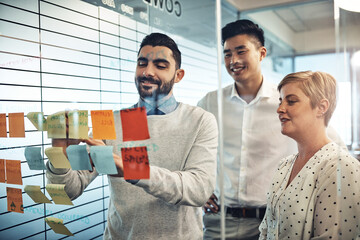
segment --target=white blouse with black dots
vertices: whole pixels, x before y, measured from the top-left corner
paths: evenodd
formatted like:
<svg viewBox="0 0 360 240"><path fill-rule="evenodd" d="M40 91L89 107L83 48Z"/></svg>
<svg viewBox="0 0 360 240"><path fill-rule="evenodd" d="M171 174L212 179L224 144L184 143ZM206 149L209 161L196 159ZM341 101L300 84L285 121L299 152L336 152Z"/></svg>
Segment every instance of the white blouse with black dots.
<svg viewBox="0 0 360 240"><path fill-rule="evenodd" d="M360 239L360 162L356 159L350 156L348 152L343 150L336 144L332 142L322 147L305 165L298 174L292 181L288 187L286 187L296 155L290 156L282 160L273 180L267 196L267 208L265 216L259 228L261 234L259 239L302 239L342 239L347 240L356 239Z"/></svg>

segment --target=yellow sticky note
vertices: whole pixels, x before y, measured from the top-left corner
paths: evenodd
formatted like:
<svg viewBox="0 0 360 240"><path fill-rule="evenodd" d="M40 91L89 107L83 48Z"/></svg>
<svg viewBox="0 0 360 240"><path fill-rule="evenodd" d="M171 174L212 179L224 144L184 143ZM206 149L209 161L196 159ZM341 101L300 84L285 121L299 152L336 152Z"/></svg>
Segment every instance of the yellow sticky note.
<svg viewBox="0 0 360 240"><path fill-rule="evenodd" d="M64 226L63 221L64 220L53 217L49 217L45 218L46 223L52 228L55 233L62 234L70 236L73 236L73 234Z"/></svg>
<svg viewBox="0 0 360 240"><path fill-rule="evenodd" d="M0 137L5 137L6 139L7 135L7 131L6 118L6 114L2 113L1 115L0 113Z"/></svg>
<svg viewBox="0 0 360 240"><path fill-rule="evenodd" d="M37 130L42 131L46 131L47 129L47 122L42 112L29 112L26 116L31 122L35 127Z"/></svg>
<svg viewBox="0 0 360 240"><path fill-rule="evenodd" d="M23 112L21 113L10 113L8 114L9 120L9 136L12 137L25 137L25 129L24 118L24 114Z"/></svg>
<svg viewBox="0 0 360 240"><path fill-rule="evenodd" d="M88 129L89 131L88 124L88 111L86 110L78 110L74 111L69 111L68 115L69 133L69 138L74 139L88 139Z"/></svg>
<svg viewBox="0 0 360 240"><path fill-rule="evenodd" d="M62 184L47 184L46 187L47 192L48 192L55 204L70 205L74 205L71 201L71 200L66 193L64 189L66 185Z"/></svg>
<svg viewBox="0 0 360 240"><path fill-rule="evenodd" d="M24 190L30 197L35 203L52 203L45 195L43 192L41 192L40 186L30 185L26 185L24 189Z"/></svg>
<svg viewBox="0 0 360 240"><path fill-rule="evenodd" d="M7 194L7 201L8 211L22 213L24 213L23 209L22 190L20 189L8 187L6 188Z"/></svg>
<svg viewBox="0 0 360 240"><path fill-rule="evenodd" d="M47 122L48 138L66 138L66 120L65 113L63 110L62 112L58 112L47 117Z"/></svg>
<svg viewBox="0 0 360 240"><path fill-rule="evenodd" d="M50 147L45 149L45 153L52 165L56 168L63 168L67 169L71 168L70 162L69 161L66 157L63 151L63 148L61 147Z"/></svg>

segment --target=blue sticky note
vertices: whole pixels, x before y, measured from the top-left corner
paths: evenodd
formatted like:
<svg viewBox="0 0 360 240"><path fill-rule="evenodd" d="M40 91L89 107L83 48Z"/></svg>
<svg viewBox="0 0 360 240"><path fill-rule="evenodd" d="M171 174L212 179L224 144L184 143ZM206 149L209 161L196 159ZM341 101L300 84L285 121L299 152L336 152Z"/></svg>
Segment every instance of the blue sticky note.
<svg viewBox="0 0 360 240"><path fill-rule="evenodd" d="M66 148L67 155L72 169L75 170L92 170L88 153L86 149L86 145L71 145Z"/></svg>
<svg viewBox="0 0 360 240"><path fill-rule="evenodd" d="M94 164L95 168L96 169L98 173L107 174L117 174L118 172L114 161L113 154L113 146L93 146L91 147L90 148L90 155Z"/></svg>
<svg viewBox="0 0 360 240"><path fill-rule="evenodd" d="M41 154L41 147L26 147L24 153L26 159L30 169L33 170L42 170L46 169L43 158Z"/></svg>

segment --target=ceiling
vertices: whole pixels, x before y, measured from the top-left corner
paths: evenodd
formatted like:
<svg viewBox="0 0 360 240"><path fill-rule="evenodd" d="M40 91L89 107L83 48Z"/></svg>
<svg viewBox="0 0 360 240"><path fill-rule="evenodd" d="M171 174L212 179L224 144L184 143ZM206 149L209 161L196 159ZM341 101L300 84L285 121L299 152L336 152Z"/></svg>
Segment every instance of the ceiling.
<svg viewBox="0 0 360 240"><path fill-rule="evenodd" d="M336 48L335 27L333 0L221 0L221 6L222 26L239 18L248 18L259 24L265 30L266 46L270 55L277 56L286 56L310 54L328 52L334 52ZM143 23L158 29L201 44L212 47L216 46L215 0L114 0L116 9L112 9ZM360 14L340 10L340 29L341 37L337 39L340 46L345 41L348 47L360 48ZM112 2L108 0L82 0L103 6L105 2ZM124 4L134 10L132 16L123 11Z"/></svg>
<svg viewBox="0 0 360 240"><path fill-rule="evenodd" d="M267 32L267 39L270 39L272 45L280 45L272 47L276 49L272 54L281 55L291 55L291 49L294 54L299 55L329 52L335 52L337 43L342 47L345 43L348 48L360 49L360 13L356 13L343 10L340 10L339 31L338 39L335 34L334 3L332 0L259 0L255 1L249 0L227 0L231 5L237 9L240 13L241 18L249 18L259 24Z"/></svg>

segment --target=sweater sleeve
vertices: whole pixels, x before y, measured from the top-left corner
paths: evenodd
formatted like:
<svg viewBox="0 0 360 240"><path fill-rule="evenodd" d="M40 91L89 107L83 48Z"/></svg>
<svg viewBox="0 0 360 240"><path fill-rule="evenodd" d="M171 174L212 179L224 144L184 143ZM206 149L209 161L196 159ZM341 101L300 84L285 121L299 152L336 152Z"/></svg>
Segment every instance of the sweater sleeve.
<svg viewBox="0 0 360 240"><path fill-rule="evenodd" d="M94 168L92 172L85 170L77 170L79 171L68 169L60 169L54 168L50 162L48 161L46 165L47 169L46 174L47 179L49 184L65 184L65 191L71 200L73 200L80 196L88 185L96 178L98 174Z"/></svg>
<svg viewBox="0 0 360 240"><path fill-rule="evenodd" d="M181 171L171 171L167 169L155 166L150 167L150 180L140 180L135 186L141 187L150 194L170 204L176 204L200 207L206 202L213 192L215 187L217 149L218 143L218 133L216 120L213 115L207 112L204 112L204 116L202 120L195 140L187 157L185 165Z"/></svg>

